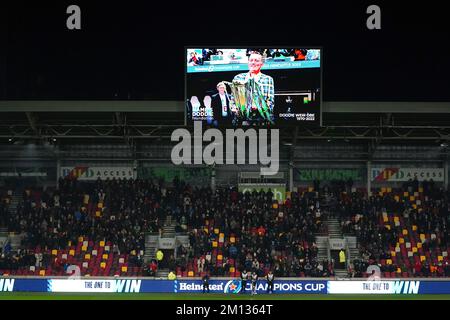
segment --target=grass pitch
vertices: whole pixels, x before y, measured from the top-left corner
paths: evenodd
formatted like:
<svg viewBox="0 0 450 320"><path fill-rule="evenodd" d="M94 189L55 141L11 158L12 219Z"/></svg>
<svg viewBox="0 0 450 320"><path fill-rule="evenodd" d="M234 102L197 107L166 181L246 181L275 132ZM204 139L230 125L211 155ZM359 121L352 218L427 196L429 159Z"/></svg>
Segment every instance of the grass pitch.
<svg viewBox="0 0 450 320"><path fill-rule="evenodd" d="M79 293L47 293L25 292L2 292L0 295L0 300L183 300L187 301L200 300L245 300L249 301L266 300L450 300L450 295L375 295L377 294L367 295L344 294L336 295L328 294L324 295L318 294L263 294L253 295L247 294L243 295L239 294L186 294L164 293L97 293L93 294Z"/></svg>

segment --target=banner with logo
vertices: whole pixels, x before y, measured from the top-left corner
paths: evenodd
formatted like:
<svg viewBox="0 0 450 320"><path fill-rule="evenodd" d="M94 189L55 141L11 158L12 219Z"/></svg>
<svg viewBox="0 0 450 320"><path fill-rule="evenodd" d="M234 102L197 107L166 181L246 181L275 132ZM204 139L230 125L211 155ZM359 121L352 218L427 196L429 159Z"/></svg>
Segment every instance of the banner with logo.
<svg viewBox="0 0 450 320"><path fill-rule="evenodd" d="M0 177L37 177L44 178L48 176L48 168L28 167L30 168L0 168Z"/></svg>
<svg viewBox="0 0 450 320"><path fill-rule="evenodd" d="M363 181L364 173L362 169L327 169L323 168L316 169L312 169L296 168L294 172L294 180L299 181L312 181L317 180L321 181L344 180L346 181L350 179L354 181Z"/></svg>
<svg viewBox="0 0 450 320"><path fill-rule="evenodd" d="M402 168L398 167L380 168L376 167L371 169L371 177L372 181L377 182L402 182L409 181L411 178L413 181L416 176L418 181L421 181L433 179L436 182L444 182L444 168Z"/></svg>
<svg viewBox="0 0 450 320"><path fill-rule="evenodd" d="M330 250L338 250L345 249L346 243L346 239L336 239L330 238L329 240Z"/></svg>
<svg viewBox="0 0 450 320"><path fill-rule="evenodd" d="M137 173L137 177L140 179L162 179L167 182L172 182L176 178L191 183L198 183L202 184L209 183L211 176L211 168L207 168L203 167L200 168L196 167L174 167L142 167L138 168Z"/></svg>
<svg viewBox="0 0 450 320"><path fill-rule="evenodd" d="M175 247L175 238L164 238L160 237L158 241L158 248L161 249L174 249Z"/></svg>
<svg viewBox="0 0 450 320"><path fill-rule="evenodd" d="M139 278L132 279L126 278L95 278L67 279L38 278L30 279L22 278L0 277L0 292L76 292L95 293L102 292L125 293L201 293L203 288L202 281L198 279L158 280ZM386 280L382 279L374 281L332 280L290 280L280 279L274 281L274 293L309 294L450 294L450 281L446 280L429 281L425 280ZM238 294L242 289L240 279L211 279L209 284L211 293L219 293ZM257 293L267 293L267 281L258 279L256 287ZM248 281L245 289L247 293L251 293L251 285Z"/></svg>
<svg viewBox="0 0 450 320"><path fill-rule="evenodd" d="M450 294L450 281L411 281L407 280L403 281L386 281L383 280L379 281L328 281L328 287L327 292L330 294Z"/></svg>
<svg viewBox="0 0 450 320"><path fill-rule="evenodd" d="M253 192L254 190L267 192L267 191L271 190L273 194L273 199L279 201L277 202L283 203L286 199L286 186L282 184L239 184L238 187L238 191L243 193L248 192Z"/></svg>
<svg viewBox="0 0 450 320"><path fill-rule="evenodd" d="M82 181L94 181L98 179L104 180L108 178L111 179L128 179L133 178L133 167L101 167L79 166L75 167L61 167L60 173L62 177L68 177Z"/></svg>

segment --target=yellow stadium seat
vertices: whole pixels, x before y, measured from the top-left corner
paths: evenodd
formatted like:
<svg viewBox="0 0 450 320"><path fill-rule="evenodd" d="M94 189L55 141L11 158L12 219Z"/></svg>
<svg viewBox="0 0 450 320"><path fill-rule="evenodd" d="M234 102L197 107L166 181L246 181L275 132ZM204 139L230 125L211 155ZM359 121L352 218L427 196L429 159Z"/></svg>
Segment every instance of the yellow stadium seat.
<svg viewBox="0 0 450 320"><path fill-rule="evenodd" d="M421 233L420 236L419 235L421 241L424 241L426 238L425 234Z"/></svg>
<svg viewBox="0 0 450 320"><path fill-rule="evenodd" d="M96 211L96 215L95 213L96 217L100 217L101 216L101 212L100 211Z"/></svg>
<svg viewBox="0 0 450 320"><path fill-rule="evenodd" d="M53 249L51 252L51 254L56 256L58 253L57 249Z"/></svg>
<svg viewBox="0 0 450 320"><path fill-rule="evenodd" d="M412 247L412 251L413 253L417 253L418 252L418 248L416 247Z"/></svg>
<svg viewBox="0 0 450 320"><path fill-rule="evenodd" d="M188 277L193 277L194 276L194 272L193 271L189 271L188 273Z"/></svg>
<svg viewBox="0 0 450 320"><path fill-rule="evenodd" d="M101 262L100 267L104 269L106 268L106 263L105 262Z"/></svg>
<svg viewBox="0 0 450 320"><path fill-rule="evenodd" d="M230 237L230 241L231 243L235 243L235 237Z"/></svg>
<svg viewBox="0 0 450 320"><path fill-rule="evenodd" d="M389 187L386 189L388 193L391 193L392 192L392 188L390 187Z"/></svg>
<svg viewBox="0 0 450 320"><path fill-rule="evenodd" d="M391 256L394 257L396 256L396 252L395 251L391 251Z"/></svg>
<svg viewBox="0 0 450 320"><path fill-rule="evenodd" d="M383 222L385 222L385 223L389 221L388 217L383 217Z"/></svg>
<svg viewBox="0 0 450 320"><path fill-rule="evenodd" d="M68 242L68 246L71 246L72 245L72 241L69 240Z"/></svg>
<svg viewBox="0 0 450 320"><path fill-rule="evenodd" d="M70 250L69 251L69 255L74 256L75 255L75 251L76 250L72 249Z"/></svg>
<svg viewBox="0 0 450 320"><path fill-rule="evenodd" d="M83 257L87 260L90 260L91 256L91 254L85 254L85 257Z"/></svg>
<svg viewBox="0 0 450 320"><path fill-rule="evenodd" d="M401 269L399 268L398 267L396 272L398 273L401 273Z"/></svg>
<svg viewBox="0 0 450 320"><path fill-rule="evenodd" d="M217 241L213 241L212 243L212 247L215 248L218 246L218 242Z"/></svg>
<svg viewBox="0 0 450 320"><path fill-rule="evenodd" d="M45 276L45 270L40 270L39 273L40 276Z"/></svg>
<svg viewBox="0 0 450 320"><path fill-rule="evenodd" d="M417 225L413 225L412 228L413 231L417 231Z"/></svg>
<svg viewBox="0 0 450 320"><path fill-rule="evenodd" d="M405 243L405 239L403 238L399 238L399 242L400 244L404 244Z"/></svg>
<svg viewBox="0 0 450 320"><path fill-rule="evenodd" d="M403 229L402 232L403 235L408 235L408 230L407 229Z"/></svg>
<svg viewBox="0 0 450 320"><path fill-rule="evenodd" d="M136 251L134 250L132 250L131 253L131 255L135 256L136 255Z"/></svg>
<svg viewBox="0 0 450 320"><path fill-rule="evenodd" d="M104 242L103 240L99 242L100 247L104 247L105 245L105 240Z"/></svg>
<svg viewBox="0 0 450 320"><path fill-rule="evenodd" d="M204 232L207 234L209 234L209 232L208 228L204 228Z"/></svg>
<svg viewBox="0 0 450 320"><path fill-rule="evenodd" d="M443 256L439 255L438 258L439 263L441 261L443 261Z"/></svg>
<svg viewBox="0 0 450 320"><path fill-rule="evenodd" d="M235 272L235 267L230 267L229 272Z"/></svg>
<svg viewBox="0 0 450 320"><path fill-rule="evenodd" d="M220 233L219 236L219 238L224 238L224 233Z"/></svg>
<svg viewBox="0 0 450 320"><path fill-rule="evenodd" d="M223 257L220 253L217 257L218 262L219 261L223 260Z"/></svg>
<svg viewBox="0 0 450 320"><path fill-rule="evenodd" d="M219 229L217 228L214 229L214 234L219 234Z"/></svg>
<svg viewBox="0 0 450 320"><path fill-rule="evenodd" d="M274 203L273 205L273 209L278 209L278 203Z"/></svg>
<svg viewBox="0 0 450 320"><path fill-rule="evenodd" d="M426 260L426 257L422 255L420 257L420 261L422 262Z"/></svg>
<svg viewBox="0 0 450 320"><path fill-rule="evenodd" d="M82 246L81 250L83 251L87 251L87 246Z"/></svg>
<svg viewBox="0 0 450 320"><path fill-rule="evenodd" d="M386 192L386 188L384 187L382 187L381 190L382 193L385 193Z"/></svg>
<svg viewBox="0 0 450 320"><path fill-rule="evenodd" d="M103 203L101 202L98 203L98 208L102 209L103 207Z"/></svg>
<svg viewBox="0 0 450 320"><path fill-rule="evenodd" d="M417 244L417 248L422 248L422 243L418 242Z"/></svg>
<svg viewBox="0 0 450 320"><path fill-rule="evenodd" d="M415 204L412 205L413 209L417 209L417 205Z"/></svg>
<svg viewBox="0 0 450 320"><path fill-rule="evenodd" d="M308 187L308 192L313 192L314 190L314 188L312 187Z"/></svg>
<svg viewBox="0 0 450 320"><path fill-rule="evenodd" d="M392 260L391 259L387 259L386 262L386 264L391 265L392 264Z"/></svg>
<svg viewBox="0 0 450 320"><path fill-rule="evenodd" d="M81 235L78 239L78 242L83 242L84 239Z"/></svg>
<svg viewBox="0 0 450 320"><path fill-rule="evenodd" d="M394 198L396 202L399 202L400 199L398 195L395 195Z"/></svg>
<svg viewBox="0 0 450 320"><path fill-rule="evenodd" d="M103 254L102 257L102 259L107 260L108 258L108 254Z"/></svg>
<svg viewBox="0 0 450 320"><path fill-rule="evenodd" d="M409 193L408 192L404 192L403 196L406 197L410 196L409 195Z"/></svg>
<svg viewBox="0 0 450 320"><path fill-rule="evenodd" d="M127 272L128 269L127 266L122 266L121 269L122 272Z"/></svg>
<svg viewBox="0 0 450 320"><path fill-rule="evenodd" d="M415 197L414 196L410 196L409 199L410 201L414 201L415 199Z"/></svg>
<svg viewBox="0 0 450 320"><path fill-rule="evenodd" d="M419 192L422 193L423 193L424 190L423 187L419 187Z"/></svg>
<svg viewBox="0 0 450 320"><path fill-rule="evenodd" d="M397 216L394 217L394 222L398 222L399 221L399 217Z"/></svg>
<svg viewBox="0 0 450 320"><path fill-rule="evenodd" d="M391 226L389 225L385 225L385 227L389 230L391 230Z"/></svg>

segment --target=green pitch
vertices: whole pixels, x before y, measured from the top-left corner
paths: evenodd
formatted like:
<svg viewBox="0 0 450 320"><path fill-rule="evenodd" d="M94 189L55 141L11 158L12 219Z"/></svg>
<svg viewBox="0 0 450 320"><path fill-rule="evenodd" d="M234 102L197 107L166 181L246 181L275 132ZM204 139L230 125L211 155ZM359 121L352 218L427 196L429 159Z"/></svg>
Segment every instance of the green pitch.
<svg viewBox="0 0 450 320"><path fill-rule="evenodd" d="M450 295L355 295L351 294L345 295L321 295L309 294L305 295L299 294L273 294L269 295L265 294L252 295L226 294L181 294L159 293L100 293L93 294L77 293L50 293L4 292L0 294L0 300L245 300L249 301L264 300L450 300Z"/></svg>

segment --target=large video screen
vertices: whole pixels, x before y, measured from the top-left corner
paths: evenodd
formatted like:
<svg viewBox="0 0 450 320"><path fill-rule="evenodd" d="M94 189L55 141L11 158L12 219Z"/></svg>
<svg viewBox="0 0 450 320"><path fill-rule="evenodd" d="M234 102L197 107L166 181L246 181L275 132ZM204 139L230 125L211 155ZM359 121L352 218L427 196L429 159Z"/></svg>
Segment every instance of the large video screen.
<svg viewBox="0 0 450 320"><path fill-rule="evenodd" d="M303 125L314 126L321 126L321 60L322 50L318 48L295 48L186 48L186 70L185 95L186 121L189 126L195 121L202 121L206 124L216 127L244 127L248 126L267 127L277 127Z"/></svg>

